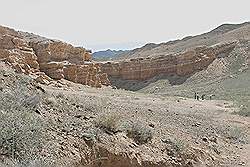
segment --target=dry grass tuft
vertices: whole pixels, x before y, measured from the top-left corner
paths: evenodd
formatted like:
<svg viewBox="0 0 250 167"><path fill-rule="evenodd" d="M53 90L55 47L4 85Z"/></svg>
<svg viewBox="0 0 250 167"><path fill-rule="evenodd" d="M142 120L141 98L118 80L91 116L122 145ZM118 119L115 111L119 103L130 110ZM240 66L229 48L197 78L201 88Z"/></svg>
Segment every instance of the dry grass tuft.
<svg viewBox="0 0 250 167"><path fill-rule="evenodd" d="M136 143L140 144L144 144L152 140L153 136L152 130L148 127L147 127L143 124L139 122L134 122L130 124L127 128L126 133L127 131L127 136L133 139Z"/></svg>

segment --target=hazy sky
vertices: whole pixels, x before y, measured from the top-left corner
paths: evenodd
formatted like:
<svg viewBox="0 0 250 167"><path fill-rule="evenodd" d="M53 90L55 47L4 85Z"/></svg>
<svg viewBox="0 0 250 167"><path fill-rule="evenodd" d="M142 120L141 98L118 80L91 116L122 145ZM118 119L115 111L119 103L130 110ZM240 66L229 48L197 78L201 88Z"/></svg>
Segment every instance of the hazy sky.
<svg viewBox="0 0 250 167"><path fill-rule="evenodd" d="M0 14L0 24L14 28L18 30L22 30L34 33L51 38L59 39L74 44L72 45L83 46L90 49L96 50L109 49L128 49L141 46L143 44L151 42L157 43L185 37L183 36L194 35L208 31L218 26L223 23L238 23L250 21L250 0L0 0L1 7Z"/></svg>

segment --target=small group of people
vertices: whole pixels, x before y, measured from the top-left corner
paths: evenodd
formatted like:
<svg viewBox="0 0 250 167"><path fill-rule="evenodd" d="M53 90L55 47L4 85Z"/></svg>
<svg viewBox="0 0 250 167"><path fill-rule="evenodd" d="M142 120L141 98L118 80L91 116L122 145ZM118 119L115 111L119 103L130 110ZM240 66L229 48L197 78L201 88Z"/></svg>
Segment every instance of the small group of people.
<svg viewBox="0 0 250 167"><path fill-rule="evenodd" d="M195 99L198 100L205 100L205 98L206 94L202 94L201 97L196 91L195 94ZM214 94L210 94L209 96L209 100L212 100L212 97L216 96Z"/></svg>

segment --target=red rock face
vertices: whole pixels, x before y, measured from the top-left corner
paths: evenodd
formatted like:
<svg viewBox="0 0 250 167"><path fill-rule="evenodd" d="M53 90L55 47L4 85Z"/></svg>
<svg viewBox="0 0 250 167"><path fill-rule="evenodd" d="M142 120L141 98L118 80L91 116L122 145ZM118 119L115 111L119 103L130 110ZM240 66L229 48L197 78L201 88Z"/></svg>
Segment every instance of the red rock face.
<svg viewBox="0 0 250 167"><path fill-rule="evenodd" d="M113 62L108 62L101 64L101 71L108 74L109 77L118 78L126 80L140 80L142 81L153 77L162 74L167 75L171 74L175 74L179 76L184 76L192 74L196 72L204 69L215 60L220 53L224 53L231 50L235 47L235 43L229 43L221 45L207 48L208 47L198 47L193 50L183 53L175 55L168 55L164 56L143 58L131 59L127 61Z"/></svg>
<svg viewBox="0 0 250 167"><path fill-rule="evenodd" d="M83 84L88 85L94 87L100 87L103 85L110 85L109 81L106 74L102 73L100 70L99 64L90 61L92 58L90 53L85 49L81 47L75 47L69 44L59 41L50 40L48 39L31 34L19 32L17 32L11 29L0 26L0 60L4 61L9 64L19 72L29 74L39 74L37 80L43 83L47 83L50 81L49 77L58 80L64 78L74 82ZM40 71L45 73L39 73Z"/></svg>

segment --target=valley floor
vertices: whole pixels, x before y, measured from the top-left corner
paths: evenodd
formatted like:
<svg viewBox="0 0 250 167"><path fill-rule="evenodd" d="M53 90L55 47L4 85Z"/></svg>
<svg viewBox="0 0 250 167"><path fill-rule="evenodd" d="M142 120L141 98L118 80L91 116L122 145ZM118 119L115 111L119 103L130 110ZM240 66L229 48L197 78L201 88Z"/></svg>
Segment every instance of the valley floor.
<svg viewBox="0 0 250 167"><path fill-rule="evenodd" d="M145 161L146 157L150 156L151 161L156 163L162 158L169 158L164 152L164 140L169 140L179 146L181 151L187 150L191 148L201 150L200 154L206 154L216 163L207 162L207 166L219 165L224 166L248 166L250 162L249 160L250 154L249 150L250 128L250 118L237 115L233 113L238 110L232 102L221 100L209 100L199 101L194 99L179 97L169 97L139 93L122 90L115 90L110 88L97 89L82 87L78 90L72 91L57 90L48 88L47 90L56 94L62 94L69 98L71 97L78 98L77 103L84 105L86 99L90 99L87 105L94 106L98 104L101 110L92 114L94 118L116 115L119 117L119 122L138 122L142 123L146 127L151 128L153 132L153 140L145 145L136 145L131 149L129 145L134 143L130 141L123 142L119 133L104 140L110 140L107 149L119 153L139 153L141 161Z"/></svg>
<svg viewBox="0 0 250 167"><path fill-rule="evenodd" d="M237 109L233 103L229 101L219 100L208 100L200 101L190 98L167 96L139 93L106 87L100 89L92 88L78 84L74 84L65 80L58 81L49 86L40 85L28 79L22 74L16 74L7 68L4 71L1 67L1 95L1 120L7 120L10 118L5 114L10 113L15 117L15 112L20 112L20 110L8 110L9 100L6 100L6 95L13 95L12 100L18 102L18 99L29 99L29 102L19 103L30 110L23 110L33 116L32 117L41 119L43 122L40 129L45 135L43 143L39 152L43 158L47 159L54 158L62 164L70 162L75 166L109 166L113 167L166 166L250 166L249 154L250 128L250 118L233 114ZM25 154L18 154L13 157L9 149L5 150L6 146L0 154L0 158L3 163L7 163L6 159L20 158L20 160L31 159ZM36 108L32 106L34 100L34 96L39 96ZM22 140L28 140L32 141L36 139L35 137L29 138L23 135ZM16 120L21 122L24 118L17 115ZM17 89L23 88L20 95ZM1 142L8 138L1 137ZM0 124L2 129L7 128ZM32 149L24 147L29 151ZM31 133L31 136L36 134Z"/></svg>

